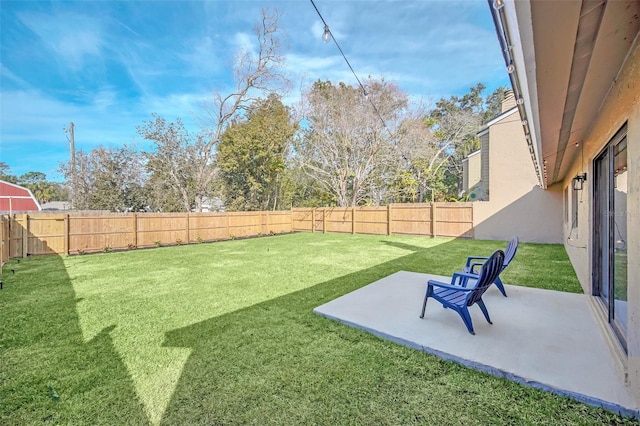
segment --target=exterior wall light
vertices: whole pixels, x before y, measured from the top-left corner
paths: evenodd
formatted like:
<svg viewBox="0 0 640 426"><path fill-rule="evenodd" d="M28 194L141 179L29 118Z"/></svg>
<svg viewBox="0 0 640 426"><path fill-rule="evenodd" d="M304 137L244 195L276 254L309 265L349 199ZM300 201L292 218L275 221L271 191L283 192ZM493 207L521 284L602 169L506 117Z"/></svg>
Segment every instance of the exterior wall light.
<svg viewBox="0 0 640 426"><path fill-rule="evenodd" d="M573 190L577 191L581 191L583 188L583 184L587 179L587 175L586 173L582 173L577 175L573 178Z"/></svg>
<svg viewBox="0 0 640 426"><path fill-rule="evenodd" d="M504 0L494 0L493 3L493 8L496 10L498 10L504 7Z"/></svg>

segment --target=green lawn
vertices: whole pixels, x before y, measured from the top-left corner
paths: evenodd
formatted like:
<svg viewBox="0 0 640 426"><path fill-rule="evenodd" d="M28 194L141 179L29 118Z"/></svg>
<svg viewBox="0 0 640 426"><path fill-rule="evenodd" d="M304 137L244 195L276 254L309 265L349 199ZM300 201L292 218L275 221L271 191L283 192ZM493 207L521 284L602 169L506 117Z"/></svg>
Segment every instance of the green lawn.
<svg viewBox="0 0 640 426"><path fill-rule="evenodd" d="M387 341L312 313L312 308L400 270L449 275L463 265L467 254L487 254L506 245L502 242L421 238L417 237L323 234L293 234L274 237L84 256L31 258L6 264L2 277L5 287L0 294L0 424L261 424L583 424L632 422L605 411L469 369ZM503 275L504 282L574 292L581 290L562 245L521 244L516 259Z"/></svg>

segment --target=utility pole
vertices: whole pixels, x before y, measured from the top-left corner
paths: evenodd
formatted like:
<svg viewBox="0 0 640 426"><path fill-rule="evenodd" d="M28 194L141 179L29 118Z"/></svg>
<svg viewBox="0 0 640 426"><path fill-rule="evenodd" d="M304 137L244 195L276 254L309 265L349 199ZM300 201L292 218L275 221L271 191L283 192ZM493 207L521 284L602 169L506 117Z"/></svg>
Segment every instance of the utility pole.
<svg viewBox="0 0 640 426"><path fill-rule="evenodd" d="M70 121L69 130L70 152L71 178L71 209L75 209L76 181L75 155L74 127L74 123Z"/></svg>

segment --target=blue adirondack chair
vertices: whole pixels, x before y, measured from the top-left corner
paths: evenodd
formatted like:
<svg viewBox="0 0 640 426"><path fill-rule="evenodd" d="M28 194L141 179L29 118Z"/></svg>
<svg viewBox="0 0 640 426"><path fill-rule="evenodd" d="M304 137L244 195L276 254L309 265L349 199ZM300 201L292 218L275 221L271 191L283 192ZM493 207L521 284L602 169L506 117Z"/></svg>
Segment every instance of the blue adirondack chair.
<svg viewBox="0 0 640 426"><path fill-rule="evenodd" d="M469 256L462 271L468 273L478 275L480 266L485 262L488 257L476 256ZM505 251L505 257L502 269L503 270L508 266L513 259L517 251L519 241L518 237L514 237L508 244ZM507 298L507 295L503 284L499 276L497 276L494 282L502 294Z"/></svg>
<svg viewBox="0 0 640 426"><path fill-rule="evenodd" d="M487 309L481 297L487 289L494 281L501 271L503 266L505 255L500 249L489 257L482 265L478 275L461 272L454 273L450 284L443 283L435 280L429 280L427 286L425 297L420 318L424 318L428 298L430 297L439 301L445 308L449 308L455 310L460 315L468 330L473 335L475 335L470 314L468 308L474 304L478 305L483 313L487 321L492 325ZM476 285L472 287L466 287L466 281L470 279L476 280Z"/></svg>

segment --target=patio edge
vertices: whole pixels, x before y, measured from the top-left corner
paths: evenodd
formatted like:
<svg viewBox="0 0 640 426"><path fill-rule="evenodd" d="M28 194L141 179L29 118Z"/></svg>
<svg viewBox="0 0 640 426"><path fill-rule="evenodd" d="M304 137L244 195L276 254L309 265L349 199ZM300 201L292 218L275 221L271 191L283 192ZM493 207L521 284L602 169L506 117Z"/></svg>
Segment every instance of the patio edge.
<svg viewBox="0 0 640 426"><path fill-rule="evenodd" d="M535 381L530 381L522 377L488 365L469 360L441 351L417 344L414 342L385 333L379 331L374 329L321 312L314 308L313 313L321 316L367 332L383 339L433 355L445 360L492 375L496 377L503 378L527 386L538 389L557 395L570 398L582 403L607 410L625 417L634 418L640 418L640 410L632 409L607 401L579 393L561 389Z"/></svg>

